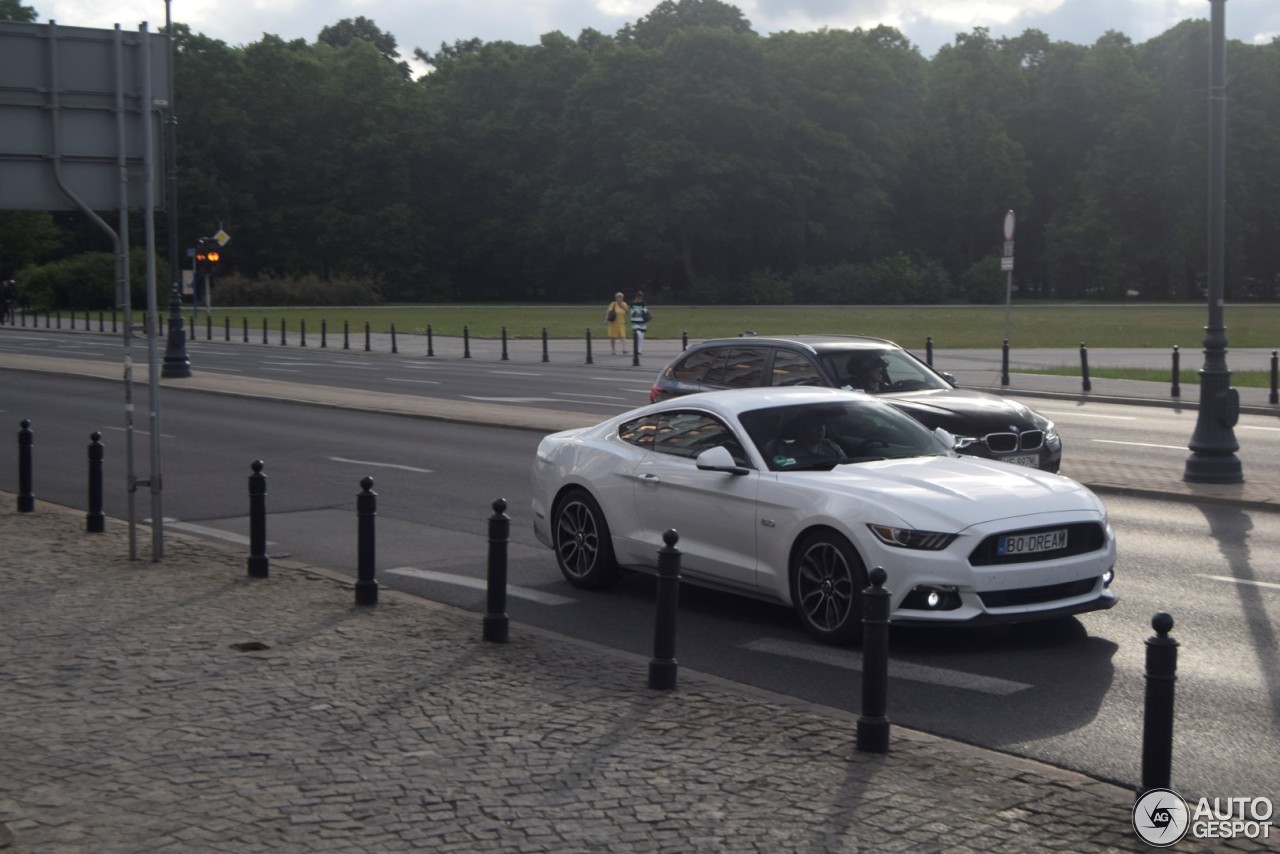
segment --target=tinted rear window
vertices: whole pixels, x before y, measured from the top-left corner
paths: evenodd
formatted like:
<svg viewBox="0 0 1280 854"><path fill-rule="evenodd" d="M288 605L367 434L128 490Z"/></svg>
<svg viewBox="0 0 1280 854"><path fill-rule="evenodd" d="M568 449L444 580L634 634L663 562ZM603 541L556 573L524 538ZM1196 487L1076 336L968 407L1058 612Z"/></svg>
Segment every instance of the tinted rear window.
<svg viewBox="0 0 1280 854"><path fill-rule="evenodd" d="M738 388L757 387L767 384L765 368L769 353L765 348L745 347L727 348L727 355L723 362L718 362L704 377L705 384L728 388Z"/></svg>

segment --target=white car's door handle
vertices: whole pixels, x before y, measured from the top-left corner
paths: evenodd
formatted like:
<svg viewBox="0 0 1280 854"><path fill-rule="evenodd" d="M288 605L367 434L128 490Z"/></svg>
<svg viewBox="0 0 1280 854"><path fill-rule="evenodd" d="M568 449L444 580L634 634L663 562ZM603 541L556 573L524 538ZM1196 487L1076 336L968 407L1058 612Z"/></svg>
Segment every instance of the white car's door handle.
<svg viewBox="0 0 1280 854"><path fill-rule="evenodd" d="M658 475L650 473L647 473L640 475L640 479L648 483L659 483L661 479Z"/></svg>

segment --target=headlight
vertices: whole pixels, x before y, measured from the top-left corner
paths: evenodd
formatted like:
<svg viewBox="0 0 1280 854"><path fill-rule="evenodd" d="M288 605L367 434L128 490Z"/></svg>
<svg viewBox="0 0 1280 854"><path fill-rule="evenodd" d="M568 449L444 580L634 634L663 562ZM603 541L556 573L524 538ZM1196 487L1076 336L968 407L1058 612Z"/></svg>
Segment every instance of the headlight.
<svg viewBox="0 0 1280 854"><path fill-rule="evenodd" d="M937 532L920 531L873 524L867 524L870 530L884 544L895 547L921 550L936 551L944 549L953 542L957 535Z"/></svg>
<svg viewBox="0 0 1280 854"><path fill-rule="evenodd" d="M954 435L954 450L962 450L982 441L980 438L976 437L961 435Z"/></svg>

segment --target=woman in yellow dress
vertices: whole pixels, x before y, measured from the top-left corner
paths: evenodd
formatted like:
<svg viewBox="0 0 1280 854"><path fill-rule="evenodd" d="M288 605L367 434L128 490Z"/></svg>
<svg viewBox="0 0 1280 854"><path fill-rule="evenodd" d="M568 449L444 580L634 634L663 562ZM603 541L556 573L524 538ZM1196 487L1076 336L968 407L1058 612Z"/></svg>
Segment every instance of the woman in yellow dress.
<svg viewBox="0 0 1280 854"><path fill-rule="evenodd" d="M618 342L622 342L622 354L627 356L626 331L626 324L629 311L629 307L622 292L617 292L605 313L605 320L611 348L611 353L616 354Z"/></svg>

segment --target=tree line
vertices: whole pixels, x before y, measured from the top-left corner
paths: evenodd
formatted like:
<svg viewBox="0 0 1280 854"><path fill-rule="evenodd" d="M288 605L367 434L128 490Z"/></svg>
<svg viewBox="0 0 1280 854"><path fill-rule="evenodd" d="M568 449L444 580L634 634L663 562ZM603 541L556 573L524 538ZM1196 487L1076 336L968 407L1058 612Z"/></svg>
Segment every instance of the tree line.
<svg viewBox="0 0 1280 854"><path fill-rule="evenodd" d="M1201 300L1206 283L1209 25L1187 20L1143 44L1111 31L1089 46L1053 40L1038 30L996 39L983 28L960 34L930 60L893 27L758 34L740 10L719 0L667 0L616 33L545 34L537 45L462 40L413 55L430 70L416 78L393 37L363 17L324 27L314 42L273 37L235 47L175 24L180 246L222 228L231 234L221 276L244 295L265 281L357 281L394 301L591 301L640 287L664 303L911 303L1004 300L1001 223L1008 208L1017 211L1014 284L1019 298ZM1279 38L1266 45L1228 43L1227 296L1234 300L1280 298L1280 243L1269 233L1280 217L1280 43ZM0 212L0 273L57 255L103 247L79 215ZM0 15L27 7L0 0Z"/></svg>

